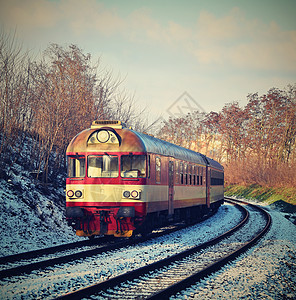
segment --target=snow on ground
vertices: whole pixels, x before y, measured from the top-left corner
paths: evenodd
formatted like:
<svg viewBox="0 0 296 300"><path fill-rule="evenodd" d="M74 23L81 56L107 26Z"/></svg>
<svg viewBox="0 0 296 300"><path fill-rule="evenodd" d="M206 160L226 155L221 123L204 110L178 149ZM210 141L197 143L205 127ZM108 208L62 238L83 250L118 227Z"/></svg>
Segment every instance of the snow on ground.
<svg viewBox="0 0 296 300"><path fill-rule="evenodd" d="M199 283L174 297L173 299L271 299L296 299L296 226L289 221L285 219L281 213L272 210L268 212L272 215L272 227L265 237L258 244L239 257L233 262L227 265L213 275L206 278Z"/></svg>
<svg viewBox="0 0 296 300"><path fill-rule="evenodd" d="M66 223L64 213L65 209L63 204L64 198L64 191L62 187L58 188L49 187L45 188L33 179L28 172L23 170L19 165L15 164L9 171L9 179L0 179L0 233L1 237L0 242L0 256L4 256L52 246L75 241L80 240Z"/></svg>
<svg viewBox="0 0 296 300"><path fill-rule="evenodd" d="M17 277L0 282L0 299L10 299L14 298L18 299L22 297L26 299L51 299L58 296L62 293L66 293L85 286L106 280L112 277L123 274L129 271L146 265L180 252L217 236L235 226L241 217L241 213L236 208L231 205L225 205L219 209L218 213L203 222L177 232L132 246L126 247L106 253L99 254L91 257L64 264L58 268L49 268L43 271L34 271L30 277L22 276Z"/></svg>
<svg viewBox="0 0 296 300"><path fill-rule="evenodd" d="M296 226L286 219L282 213L270 209L273 223L270 231L258 245L210 277L176 297L178 299L296 299ZM1 218L0 227L0 255L3 256L80 240L66 223L64 215L64 192L62 186L58 189L51 187L45 189L35 182L31 176L18 165L14 165L10 170L9 179L0 179L0 214ZM52 278L52 287L60 285L63 280L69 280L69 288L79 285L75 277L79 279L80 283L87 280L91 282L100 281L117 275L144 264L150 263L156 259L165 257L185 248L209 238L219 230L231 225L239 217L231 206L225 205L219 209L218 213L209 220L196 225L194 233L185 230L172 234L170 238L159 238L156 242L144 244L134 249L127 249L125 253L118 251L107 255L104 259L88 260L75 264L67 265L59 274L55 271ZM36 274L36 285L27 281L14 283L10 287L16 290L19 283L26 291L29 299L33 299L33 295L38 295L38 285L44 286L48 283L46 278L37 284L40 279ZM32 294L27 290L31 283ZM4 289L9 292L9 286ZM10 298L6 293L6 298Z"/></svg>

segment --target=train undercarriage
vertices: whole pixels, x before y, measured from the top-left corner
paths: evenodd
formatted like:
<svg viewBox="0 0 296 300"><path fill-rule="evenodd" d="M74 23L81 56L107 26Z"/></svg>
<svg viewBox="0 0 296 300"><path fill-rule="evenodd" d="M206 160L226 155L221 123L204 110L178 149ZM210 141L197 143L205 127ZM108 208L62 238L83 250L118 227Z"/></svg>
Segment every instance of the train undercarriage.
<svg viewBox="0 0 296 300"><path fill-rule="evenodd" d="M140 233L143 234L147 234L155 228L160 227L175 222L184 222L189 225L198 222L204 217L217 211L221 204L223 204L223 200L221 200L211 204L210 209L205 205L200 205L187 208L175 209L173 215L169 215L167 210L147 214L145 217L136 215L135 208L131 206L111 207L93 207L89 208L73 207L67 207L66 213L68 224L75 230L78 236L86 236L91 237L97 235L112 235L116 237L130 237L134 234Z"/></svg>

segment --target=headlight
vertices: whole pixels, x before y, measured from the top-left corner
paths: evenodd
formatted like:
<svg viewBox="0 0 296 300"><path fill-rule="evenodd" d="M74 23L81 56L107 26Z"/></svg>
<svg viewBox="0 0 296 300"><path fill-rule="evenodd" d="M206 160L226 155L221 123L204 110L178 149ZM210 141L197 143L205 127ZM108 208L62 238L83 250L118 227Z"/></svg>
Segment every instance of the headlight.
<svg viewBox="0 0 296 300"><path fill-rule="evenodd" d="M68 190L67 192L67 196L70 198L74 196L74 192L72 190Z"/></svg>
<svg viewBox="0 0 296 300"><path fill-rule="evenodd" d="M137 198L139 194L138 191L134 190L131 192L131 197L136 198Z"/></svg>
<svg viewBox="0 0 296 300"><path fill-rule="evenodd" d="M76 191L75 192L75 197L79 198L82 197L82 191L78 190Z"/></svg>
<svg viewBox="0 0 296 300"><path fill-rule="evenodd" d="M106 143L109 139L110 135L108 131L106 130L102 130L97 133L97 137L98 141L102 143Z"/></svg>
<svg viewBox="0 0 296 300"><path fill-rule="evenodd" d="M124 191L123 193L123 197L127 198L130 197L130 192L128 191Z"/></svg>

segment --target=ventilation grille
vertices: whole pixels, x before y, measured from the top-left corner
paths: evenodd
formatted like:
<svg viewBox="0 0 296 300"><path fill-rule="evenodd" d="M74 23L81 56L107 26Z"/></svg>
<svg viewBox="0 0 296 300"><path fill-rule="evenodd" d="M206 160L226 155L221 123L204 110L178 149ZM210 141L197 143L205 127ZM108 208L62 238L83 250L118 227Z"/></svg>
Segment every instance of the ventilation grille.
<svg viewBox="0 0 296 300"><path fill-rule="evenodd" d="M114 128L125 128L126 126L125 124L120 121L116 120L96 120L92 122L92 128L98 128L106 126Z"/></svg>

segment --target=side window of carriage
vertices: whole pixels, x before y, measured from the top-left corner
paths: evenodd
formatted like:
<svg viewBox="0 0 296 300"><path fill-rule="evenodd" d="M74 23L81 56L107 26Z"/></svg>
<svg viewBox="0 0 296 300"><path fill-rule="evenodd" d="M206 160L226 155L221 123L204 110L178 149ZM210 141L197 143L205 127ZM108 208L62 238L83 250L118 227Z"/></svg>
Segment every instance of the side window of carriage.
<svg viewBox="0 0 296 300"><path fill-rule="evenodd" d="M156 183L161 183L161 161L160 157L156 157L156 165L155 163L156 169Z"/></svg>
<svg viewBox="0 0 296 300"><path fill-rule="evenodd" d="M200 185L204 185L203 180L204 167L201 167L200 170Z"/></svg>
<svg viewBox="0 0 296 300"><path fill-rule="evenodd" d="M150 178L150 155L148 155L147 158L147 177Z"/></svg>
<svg viewBox="0 0 296 300"><path fill-rule="evenodd" d="M180 182L183 186L184 182L184 174L183 171L184 173L183 163L182 161L180 164Z"/></svg>
<svg viewBox="0 0 296 300"><path fill-rule="evenodd" d="M175 164L175 184L179 184L180 183L179 170L179 163L176 159Z"/></svg>
<svg viewBox="0 0 296 300"><path fill-rule="evenodd" d="M188 183L188 167L187 163L184 163L184 180L185 178L184 182L185 180L184 184L187 185Z"/></svg>
<svg viewBox="0 0 296 300"><path fill-rule="evenodd" d="M192 185L194 185L195 187L196 183L196 166L194 166L196 165L192 166Z"/></svg>

